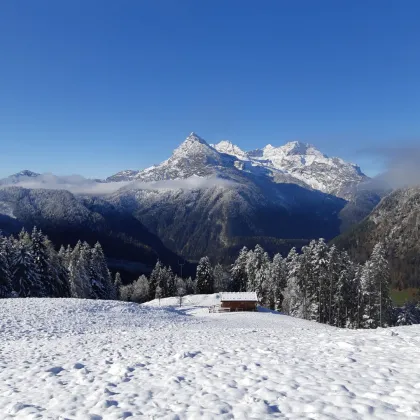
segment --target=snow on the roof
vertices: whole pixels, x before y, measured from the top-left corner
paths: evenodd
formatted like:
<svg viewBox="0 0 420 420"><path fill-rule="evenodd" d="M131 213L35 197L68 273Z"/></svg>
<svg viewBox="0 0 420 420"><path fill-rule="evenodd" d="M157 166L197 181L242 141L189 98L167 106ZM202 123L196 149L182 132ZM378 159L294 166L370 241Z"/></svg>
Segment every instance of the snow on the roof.
<svg viewBox="0 0 420 420"><path fill-rule="evenodd" d="M258 300L256 292L223 292L225 293L221 293L221 301L246 301L257 302Z"/></svg>

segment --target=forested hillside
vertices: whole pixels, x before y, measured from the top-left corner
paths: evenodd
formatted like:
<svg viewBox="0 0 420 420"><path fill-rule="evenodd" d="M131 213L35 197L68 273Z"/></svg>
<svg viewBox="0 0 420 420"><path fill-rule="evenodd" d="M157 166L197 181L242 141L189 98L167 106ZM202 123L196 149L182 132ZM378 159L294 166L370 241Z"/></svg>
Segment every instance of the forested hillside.
<svg viewBox="0 0 420 420"><path fill-rule="evenodd" d="M340 248L347 249L350 255L355 261L364 262L369 256L377 242L382 242L386 245L388 258L390 265L391 280L394 287L420 287L420 187L399 189L386 196L367 218L336 238L332 242Z"/></svg>

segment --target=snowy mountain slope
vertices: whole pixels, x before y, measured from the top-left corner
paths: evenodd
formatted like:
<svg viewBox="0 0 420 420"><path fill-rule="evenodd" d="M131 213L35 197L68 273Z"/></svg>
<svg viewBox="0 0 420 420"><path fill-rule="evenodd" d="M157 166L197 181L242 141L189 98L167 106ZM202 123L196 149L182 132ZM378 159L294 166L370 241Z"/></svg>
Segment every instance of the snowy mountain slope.
<svg viewBox="0 0 420 420"><path fill-rule="evenodd" d="M127 418L198 419L266 419L271 418L304 419L395 419L416 418L420 416L420 396L418 356L420 326L360 331L349 331L271 313L247 313L209 314L197 307L212 301L212 297L202 297L191 306L180 309L113 302L66 299L0 299L1 336L0 347L0 411L4 419L26 418L115 419Z"/></svg>
<svg viewBox="0 0 420 420"><path fill-rule="evenodd" d="M135 218L128 212L122 211L103 199L92 197L78 197L68 191L60 190L26 189L18 187L0 188L0 230L7 234L18 234L23 227L30 231L35 225L43 231L57 246L70 244L74 246L78 240L86 241L92 245L98 241L101 243L108 258L124 262L141 262L151 269L155 264L158 258L171 265L176 269L179 257L165 247L159 239L151 233ZM135 272L133 277L137 277L141 272ZM134 274L126 273L128 278Z"/></svg>
<svg viewBox="0 0 420 420"><path fill-rule="evenodd" d="M144 189L141 185L119 191L108 199L118 208L129 209L150 231L158 236L168 248L188 259L197 260L204 254L230 262L237 250L237 246L228 251L234 244L244 242L245 238L255 238L246 242L252 247L258 242L263 245L266 237L291 240L298 239L308 239L321 236L332 238L340 232L340 222L339 213L345 204L343 200L292 184L284 183L276 184L265 178L233 169L225 172L223 180L231 183L202 188L182 189Z"/></svg>
<svg viewBox="0 0 420 420"><path fill-rule="evenodd" d="M175 149L170 158L158 165L153 166L142 171L137 172L133 171L123 171L107 179L107 181L120 180L133 180L146 182L176 179L184 179L195 175L203 177L210 176L217 172L218 169L226 168L228 169L234 167L234 159L230 156L221 154L209 145L195 133L191 133L179 147Z"/></svg>
<svg viewBox="0 0 420 420"><path fill-rule="evenodd" d="M40 176L41 174L36 173L29 170L24 170L20 172L12 175L11 175L6 178L2 179L0 179L0 186L7 185L11 185L19 183L28 181L32 181L36 178Z"/></svg>
<svg viewBox="0 0 420 420"><path fill-rule="evenodd" d="M110 197L111 202L121 208L129 209L149 230L161 238L167 247L187 258L198 259L203 255L226 258L226 262L230 262L229 252L223 251L244 240L239 238L255 238L247 242L252 246L266 238L292 241L317 237L331 238L340 233L341 216L340 212L346 204L344 200L318 191L286 170L274 168L271 161L258 158L245 160L247 154L226 141L213 147L192 132L165 162L142 171L120 173L108 180L159 182L160 188L136 182L125 186ZM202 180L203 186L208 178L217 184L204 187L186 188L180 187L193 180ZM224 184L217 185L218 180ZM236 253L236 247L231 253Z"/></svg>
<svg viewBox="0 0 420 420"><path fill-rule="evenodd" d="M267 167L274 171L277 170L289 175L291 179L295 178L303 182L307 185L317 190L342 197L347 199L353 188L369 179L363 174L358 166L354 164L348 163L339 158L331 158L322 153L312 145L299 142L291 142L279 147L274 147L270 144L261 149L248 152L244 152L238 147L227 141L223 141L213 146L219 152L234 156L240 160L247 161Z"/></svg>

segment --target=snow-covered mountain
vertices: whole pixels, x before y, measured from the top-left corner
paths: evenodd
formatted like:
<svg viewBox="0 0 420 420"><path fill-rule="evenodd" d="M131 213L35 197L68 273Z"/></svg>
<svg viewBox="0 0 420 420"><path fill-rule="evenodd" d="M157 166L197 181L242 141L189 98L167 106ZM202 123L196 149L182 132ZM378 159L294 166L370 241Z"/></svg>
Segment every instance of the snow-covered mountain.
<svg viewBox="0 0 420 420"><path fill-rule="evenodd" d="M353 189L369 179L358 166L335 157L331 158L322 153L313 146L308 144L297 142L291 142L279 147L275 147L270 144L260 149L247 152L228 141L224 140L217 144L209 144L195 133L191 133L181 145L175 150L170 158L161 163L141 171L127 170L118 173L108 178L107 182L138 180L147 182L174 179L184 179L194 175L204 177L216 174L220 176L225 176L227 171L234 169L271 178L274 182L293 183L347 199L351 198Z"/></svg>
<svg viewBox="0 0 420 420"><path fill-rule="evenodd" d="M170 250L193 260L203 255L209 255L224 258L229 256L228 248L233 255L245 242L252 246L258 242L267 246L279 247L281 242L287 239L289 245L295 240L303 240L321 236L331 238L340 232L340 212L346 204L345 200L316 190L286 170L278 169L261 159L250 159L246 153L226 142L214 147L192 132L167 160L142 171L125 171L110 177L106 181L140 181L127 184L108 199L118 207L130 210L151 232L156 234Z"/></svg>
<svg viewBox="0 0 420 420"><path fill-rule="evenodd" d="M32 181L40 176L40 174L38 173L33 172L29 170L23 170L15 174L11 175L6 178L2 179L0 179L0 186L5 185L12 185L24 182L31 181Z"/></svg>
<svg viewBox="0 0 420 420"><path fill-rule="evenodd" d="M269 144L262 148L248 152L244 152L237 146L227 141L223 141L212 146L221 153L229 154L241 160L251 162L255 165L261 165L272 170L280 171L303 182L314 189L341 197L348 198L352 189L359 184L368 180L368 178L360 169L357 165L346 162L339 158L331 158L319 151L312 145L295 141L291 142L279 147L275 147Z"/></svg>
<svg viewBox="0 0 420 420"><path fill-rule="evenodd" d="M191 133L179 147L175 149L170 158L158 165L153 166L140 171L122 171L108 178L107 181L130 181L134 180L146 182L166 180L185 179L194 176L207 177L225 168L233 168L235 159L230 156L220 153L195 133Z"/></svg>
<svg viewBox="0 0 420 420"><path fill-rule="evenodd" d="M128 217L127 226L138 221L150 232L160 238L165 246L177 254L192 260L208 255L228 262L244 244L253 248L257 242L270 251L287 250L292 246L298 246L310 239L321 237L330 239L339 234L342 228L358 222L370 212L380 198L369 193L363 200L356 199L353 189L366 179L358 167L336 158L328 158L311 146L298 143L290 143L278 148L267 146L260 150L246 152L226 141L213 146L192 132L164 162L140 171L126 170L109 177L106 181L88 180L78 176L58 177L51 174L40 175L26 171L0 181L3 190L12 184L33 191L37 189L66 190L74 194L74 208L80 203L84 206L88 196L94 205L92 218L108 212L108 204L116 209L111 217ZM50 215L58 219L53 223L62 223L62 214L57 214L55 200L62 198L56 194L24 192L24 197L37 197L40 208L48 209L44 230L51 224ZM30 206L17 201L13 206L6 200L0 200L4 202L0 209L8 223L22 218L21 209L28 210L24 220L38 220L39 214ZM343 197L352 199L352 207L347 211L349 205Z"/></svg>

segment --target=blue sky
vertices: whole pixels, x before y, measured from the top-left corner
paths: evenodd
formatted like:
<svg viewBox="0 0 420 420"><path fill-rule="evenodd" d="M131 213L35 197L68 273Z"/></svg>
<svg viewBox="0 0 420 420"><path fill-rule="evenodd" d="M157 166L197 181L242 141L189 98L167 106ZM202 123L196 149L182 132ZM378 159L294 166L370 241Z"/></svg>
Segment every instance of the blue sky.
<svg viewBox="0 0 420 420"><path fill-rule="evenodd" d="M380 168L380 148L420 144L420 28L418 24L419 0L341 0L275 0L271 1L193 0L96 1L16 0L0 2L0 138L2 161L0 177L23 169L60 174L78 173L91 177L105 177L123 169L138 169L163 160L193 130L210 142L229 139L244 149L252 149L267 144L280 145L291 140L311 142L325 153L358 162L371 175ZM359 152L365 149L374 150L369 156Z"/></svg>

